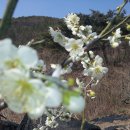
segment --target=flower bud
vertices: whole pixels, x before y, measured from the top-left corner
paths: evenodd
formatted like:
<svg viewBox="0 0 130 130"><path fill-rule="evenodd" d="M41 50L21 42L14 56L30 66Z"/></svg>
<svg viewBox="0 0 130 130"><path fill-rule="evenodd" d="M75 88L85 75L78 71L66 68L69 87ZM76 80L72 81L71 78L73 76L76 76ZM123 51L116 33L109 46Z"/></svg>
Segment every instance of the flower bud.
<svg viewBox="0 0 130 130"><path fill-rule="evenodd" d="M87 96L91 98L92 99L94 99L96 96L95 92L91 90L88 90L87 92Z"/></svg>
<svg viewBox="0 0 130 130"><path fill-rule="evenodd" d="M130 31L130 24L126 24L127 31Z"/></svg>

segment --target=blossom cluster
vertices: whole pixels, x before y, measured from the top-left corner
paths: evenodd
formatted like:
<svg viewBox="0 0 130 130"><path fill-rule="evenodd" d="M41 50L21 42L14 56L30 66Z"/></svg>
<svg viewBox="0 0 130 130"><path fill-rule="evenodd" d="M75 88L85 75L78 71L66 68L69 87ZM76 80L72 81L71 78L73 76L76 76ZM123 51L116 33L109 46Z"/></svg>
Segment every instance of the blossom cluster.
<svg viewBox="0 0 130 130"><path fill-rule="evenodd" d="M56 42L60 44L63 47L69 52L69 55L72 61L72 62L81 61L82 64L84 69L83 74L85 76L89 76L93 79L97 81L101 79L104 75L105 74L107 73L108 69L109 68L103 67L103 59L99 56L97 55L96 57L92 51L86 52L85 51L85 45L87 45L92 41L95 39L101 37L97 35L97 33L92 31L92 27L93 26L89 25L84 26L79 24L80 20L80 18L75 14L71 13L66 17L65 18L65 23L66 23L68 28L71 29L73 35L75 35L79 38L78 39L70 38L67 37L62 34L60 30L54 30L51 26L50 29L50 33L54 40L54 42ZM112 42L116 40L120 37L120 30L117 30L114 36L113 37L115 38L110 37L109 39L114 39ZM60 71L61 73L61 70Z"/></svg>
<svg viewBox="0 0 130 130"><path fill-rule="evenodd" d="M11 40L9 39L5 39L0 41L0 53L1 51L0 60L0 94L7 104L9 108L13 111L17 113L27 113L32 119L40 117L46 110L49 106L50 108L59 106L62 104L69 110L72 112L81 112L85 106L85 102L80 92L75 91L69 89L67 81L66 80L66 85L63 84L65 83L55 76L57 70L56 69L52 75L53 77L37 72L39 69L43 71L46 70L46 66L44 62L45 61L39 60L36 50L28 46L21 46L17 47L13 45ZM80 107L75 105L81 101L80 103Z"/></svg>
<svg viewBox="0 0 130 130"><path fill-rule="evenodd" d="M97 35L97 33L92 31L92 26L90 25L85 25L87 26L80 25L80 19L76 14L72 13L69 13L67 17L63 18L69 30L70 29L71 30L73 35L79 38L75 39L76 38L69 38L63 35L60 29L56 30L54 30L51 26L49 30L51 32L50 33L53 38L54 42L58 43L60 45L65 48L65 50L69 52L69 60L71 60L71 62L65 66L62 66L58 64L51 64L51 66L54 70L52 77L59 78L63 75L72 72L72 67L74 62L79 61L80 61L83 67L83 75L91 77L91 81L86 85L82 80L81 82L79 78L75 78L78 88L73 91L68 90L64 91L64 95L67 95L63 97L64 107L63 106L60 108L65 108L65 110L63 109L50 109L51 113L52 114L49 113L45 122L45 128L49 127L51 128L55 128L58 126L58 122L55 120L58 118L62 120L66 120L66 116L68 121L71 117L71 113L74 113L81 112L85 106L85 99L78 93L77 92L82 89L82 93L86 94L85 97L87 96L93 99L96 97L96 93L92 90L87 88L89 86L93 86L97 85L104 75L108 72L108 68L103 66L103 58L98 55L94 55L93 51L87 51L86 53L86 49L85 46L89 45L93 41L101 37L100 35ZM118 47L121 43L121 30L119 27L114 33L113 31L113 35L108 37L107 39L112 47L114 48ZM63 84L64 82L64 87L67 88L69 83L65 80L62 80ZM129 36L126 39L130 40ZM44 127L42 127L38 130L40 130ZM66 110L68 110L70 112L66 111ZM75 84L70 83L73 85Z"/></svg>
<svg viewBox="0 0 130 130"><path fill-rule="evenodd" d="M71 29L73 35L74 35L79 38L78 39L70 38L67 37L62 34L61 30L54 30L51 26L50 29L50 33L53 38L54 42L58 43L60 45L65 48L65 50L69 52L69 59L72 61L64 67L58 64L52 64L51 67L56 70L54 71L52 76L55 77L59 77L64 74L72 72L72 67L74 62L79 61L80 61L84 69L83 71L83 75L86 76L90 76L91 78L91 85L95 86L108 71L108 69L107 67L103 67L103 59L98 55L95 56L92 50L87 52L85 50L85 46L87 45L95 39L101 37L97 35L97 33L92 31L92 26L90 25L83 26L82 24L80 27L79 21L80 23L80 19L76 14L70 13L65 19L65 23L66 23L68 28ZM84 104L82 102L85 100L81 96L76 97L71 97L70 100L71 104L65 107L69 109L69 112L76 112L74 113L80 112L83 107ZM89 84L87 85L82 81L79 80L81 79L76 78L76 83L78 87L79 90L82 90L83 94L85 89L85 94L92 99L94 99L96 94L95 93L93 90L87 88ZM53 128L58 125L55 120L57 117L53 115L53 116L47 118L46 122L46 126ZM66 96L63 100L67 103L67 99L65 98L69 97L74 94L74 95L77 93L68 92L67 91ZM65 112L66 114L64 115L67 115L67 112ZM66 84L66 81L63 82ZM73 109L74 107L75 109L75 110ZM80 103L80 107L79 105Z"/></svg>

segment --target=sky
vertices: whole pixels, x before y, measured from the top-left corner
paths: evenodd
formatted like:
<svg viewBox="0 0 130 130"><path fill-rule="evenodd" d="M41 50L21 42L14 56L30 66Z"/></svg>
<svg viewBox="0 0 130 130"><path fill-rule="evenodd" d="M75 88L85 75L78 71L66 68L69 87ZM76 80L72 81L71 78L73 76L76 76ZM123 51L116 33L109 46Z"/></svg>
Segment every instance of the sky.
<svg viewBox="0 0 130 130"><path fill-rule="evenodd" d="M97 10L101 12L106 13L109 9L113 10L116 9L117 6L121 4L123 0L19 0L14 14L13 17L30 16L49 16L54 17L61 18L65 17L68 13L79 13L88 14L90 13L90 9ZM6 4L8 0L0 0L0 18L2 18L6 5ZM127 14L130 14L130 2L126 7Z"/></svg>

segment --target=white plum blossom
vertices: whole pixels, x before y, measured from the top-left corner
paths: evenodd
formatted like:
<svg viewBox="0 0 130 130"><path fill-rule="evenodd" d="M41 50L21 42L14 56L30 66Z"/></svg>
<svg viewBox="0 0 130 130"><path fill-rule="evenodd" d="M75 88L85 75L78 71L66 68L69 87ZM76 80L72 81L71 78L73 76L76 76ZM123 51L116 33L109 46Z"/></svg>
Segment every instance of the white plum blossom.
<svg viewBox="0 0 130 130"><path fill-rule="evenodd" d="M2 96L8 105L9 108L13 111L17 113L28 113L28 115L32 118L36 118L40 117L43 113L45 109L45 96L47 91L44 84L43 83L40 79L32 79L29 77L29 73L24 73L18 69L12 69L3 72L3 76L0 76L0 91Z"/></svg>
<svg viewBox="0 0 130 130"><path fill-rule="evenodd" d="M69 53L69 54L73 61L79 60L79 59L84 53L83 45L84 45L83 41L80 39L76 40L72 38L70 40L69 38L67 45L66 43L65 48Z"/></svg>
<svg viewBox="0 0 130 130"><path fill-rule="evenodd" d="M79 30L77 34L77 36L82 37L80 38L85 38L86 37L90 34L92 33L92 26L91 25L87 25L85 26L81 25L79 28Z"/></svg>
<svg viewBox="0 0 130 130"><path fill-rule="evenodd" d="M45 123L45 125L50 127L51 128L55 128L59 125L58 124L56 121L54 116L50 116L52 117L47 117Z"/></svg>
<svg viewBox="0 0 130 130"><path fill-rule="evenodd" d="M1 51L0 60L0 94L4 99L7 103L9 108L13 111L17 113L27 113L33 120L33 118L37 118L41 116L45 110L45 108L49 106L52 107L57 107L61 104L62 100L62 94L57 85L56 84L48 87L45 83L43 83L41 79L34 78L35 73L31 73L31 69L35 69L38 67L42 67L40 68L45 69L45 65L43 61L38 59L38 56L35 50L27 46L21 46L18 48L13 45L11 40L10 39L0 40L0 53Z"/></svg>
<svg viewBox="0 0 130 130"><path fill-rule="evenodd" d="M58 65L54 64L51 64L51 66L54 70L55 69L53 73L52 72L52 77L56 77L59 78L62 74L62 69L61 65L57 64Z"/></svg>
<svg viewBox="0 0 130 130"><path fill-rule="evenodd" d="M69 13L67 17L65 17L65 22L68 28L71 29L73 34L75 35L77 33L79 26L79 22L80 18L75 14L74 13L70 13L70 15Z"/></svg>
<svg viewBox="0 0 130 130"><path fill-rule="evenodd" d="M95 32L88 34L88 35L83 37L83 40L85 44L88 44L95 39L99 37L96 32Z"/></svg>
<svg viewBox="0 0 130 130"><path fill-rule="evenodd" d="M33 68L38 62L38 56L36 50L35 50L30 47L26 46L23 46L19 48L18 49L17 53L18 57L23 64L27 67L29 68Z"/></svg>
<svg viewBox="0 0 130 130"><path fill-rule="evenodd" d="M61 65L57 64L51 64L51 68L55 69L53 73L52 72L52 77L60 77L62 75L67 74L72 72L71 66L72 68L73 63L71 63L69 64L63 68L62 69Z"/></svg>
<svg viewBox="0 0 130 130"><path fill-rule="evenodd" d="M89 51L87 54L86 52L84 53L85 55L81 60L81 64L84 66L82 67L86 69L90 66L91 62L90 58L93 59L94 59L95 55L94 55L93 51Z"/></svg>
<svg viewBox="0 0 130 130"><path fill-rule="evenodd" d="M100 80L104 75L105 74L108 72L108 68L106 67L102 67L102 65L103 59L98 55L97 55L91 65L90 65L86 67L84 65L85 68L83 74L89 76L91 76L91 78L96 80Z"/></svg>
<svg viewBox="0 0 130 130"><path fill-rule="evenodd" d="M109 36L108 39L110 43L110 45L114 48L118 47L119 45L120 43L121 45L121 39L120 41L121 35L121 31L119 27L115 32L113 36Z"/></svg>
<svg viewBox="0 0 130 130"><path fill-rule="evenodd" d="M78 25L79 23L80 18L75 14L73 13L71 13L66 16L68 17L65 17L65 21L67 25L72 25L70 24L74 25Z"/></svg>
<svg viewBox="0 0 130 130"><path fill-rule="evenodd" d="M51 27L50 26L50 30L49 30L51 35L53 38L54 42L61 44L60 45L64 47L66 42L67 42L67 37L66 37L62 34L60 30L55 30Z"/></svg>
<svg viewBox="0 0 130 130"><path fill-rule="evenodd" d="M66 105L66 109L70 111L68 112L75 113L80 113L84 110L85 104L85 99L81 96L71 96L69 102L69 103L70 104Z"/></svg>
<svg viewBox="0 0 130 130"><path fill-rule="evenodd" d="M60 90L61 89L57 89L59 88L54 84L51 85L53 86L47 87L46 100L46 106L49 107L56 107L60 105L62 101L62 94Z"/></svg>
<svg viewBox="0 0 130 130"><path fill-rule="evenodd" d="M94 58L94 54L93 51L90 51L88 52L90 57L93 58Z"/></svg>
<svg viewBox="0 0 130 130"><path fill-rule="evenodd" d="M121 29L119 27L114 34L115 37L120 38L121 36Z"/></svg>
<svg viewBox="0 0 130 130"><path fill-rule="evenodd" d="M5 39L0 41L0 53L1 51L0 58L0 69L6 69L21 68L29 68L33 67L37 64L38 60L38 56L36 51L33 49L27 46L22 46L19 48L18 48L13 45L11 40L9 39Z"/></svg>
<svg viewBox="0 0 130 130"><path fill-rule="evenodd" d="M85 83L79 80L79 78L76 78L76 84L77 84L79 88L81 88L85 87Z"/></svg>

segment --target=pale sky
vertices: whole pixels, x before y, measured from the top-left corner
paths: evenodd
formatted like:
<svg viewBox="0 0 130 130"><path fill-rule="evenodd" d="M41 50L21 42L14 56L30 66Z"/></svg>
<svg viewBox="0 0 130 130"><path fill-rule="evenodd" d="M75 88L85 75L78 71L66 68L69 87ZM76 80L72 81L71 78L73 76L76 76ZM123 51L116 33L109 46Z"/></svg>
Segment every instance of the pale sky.
<svg viewBox="0 0 130 130"><path fill-rule="evenodd" d="M67 15L67 14L71 12L76 13L81 13L88 14L90 13L90 9L97 10L98 10L101 12L106 13L109 9L113 10L116 9L117 6L122 3L123 0L19 0L19 2L15 11L14 16L14 17L29 16L34 16L32 15L39 16L48 16L62 18ZM0 19L3 15L3 14L6 4L8 0L0 0ZM130 13L130 2L126 7L127 14Z"/></svg>

